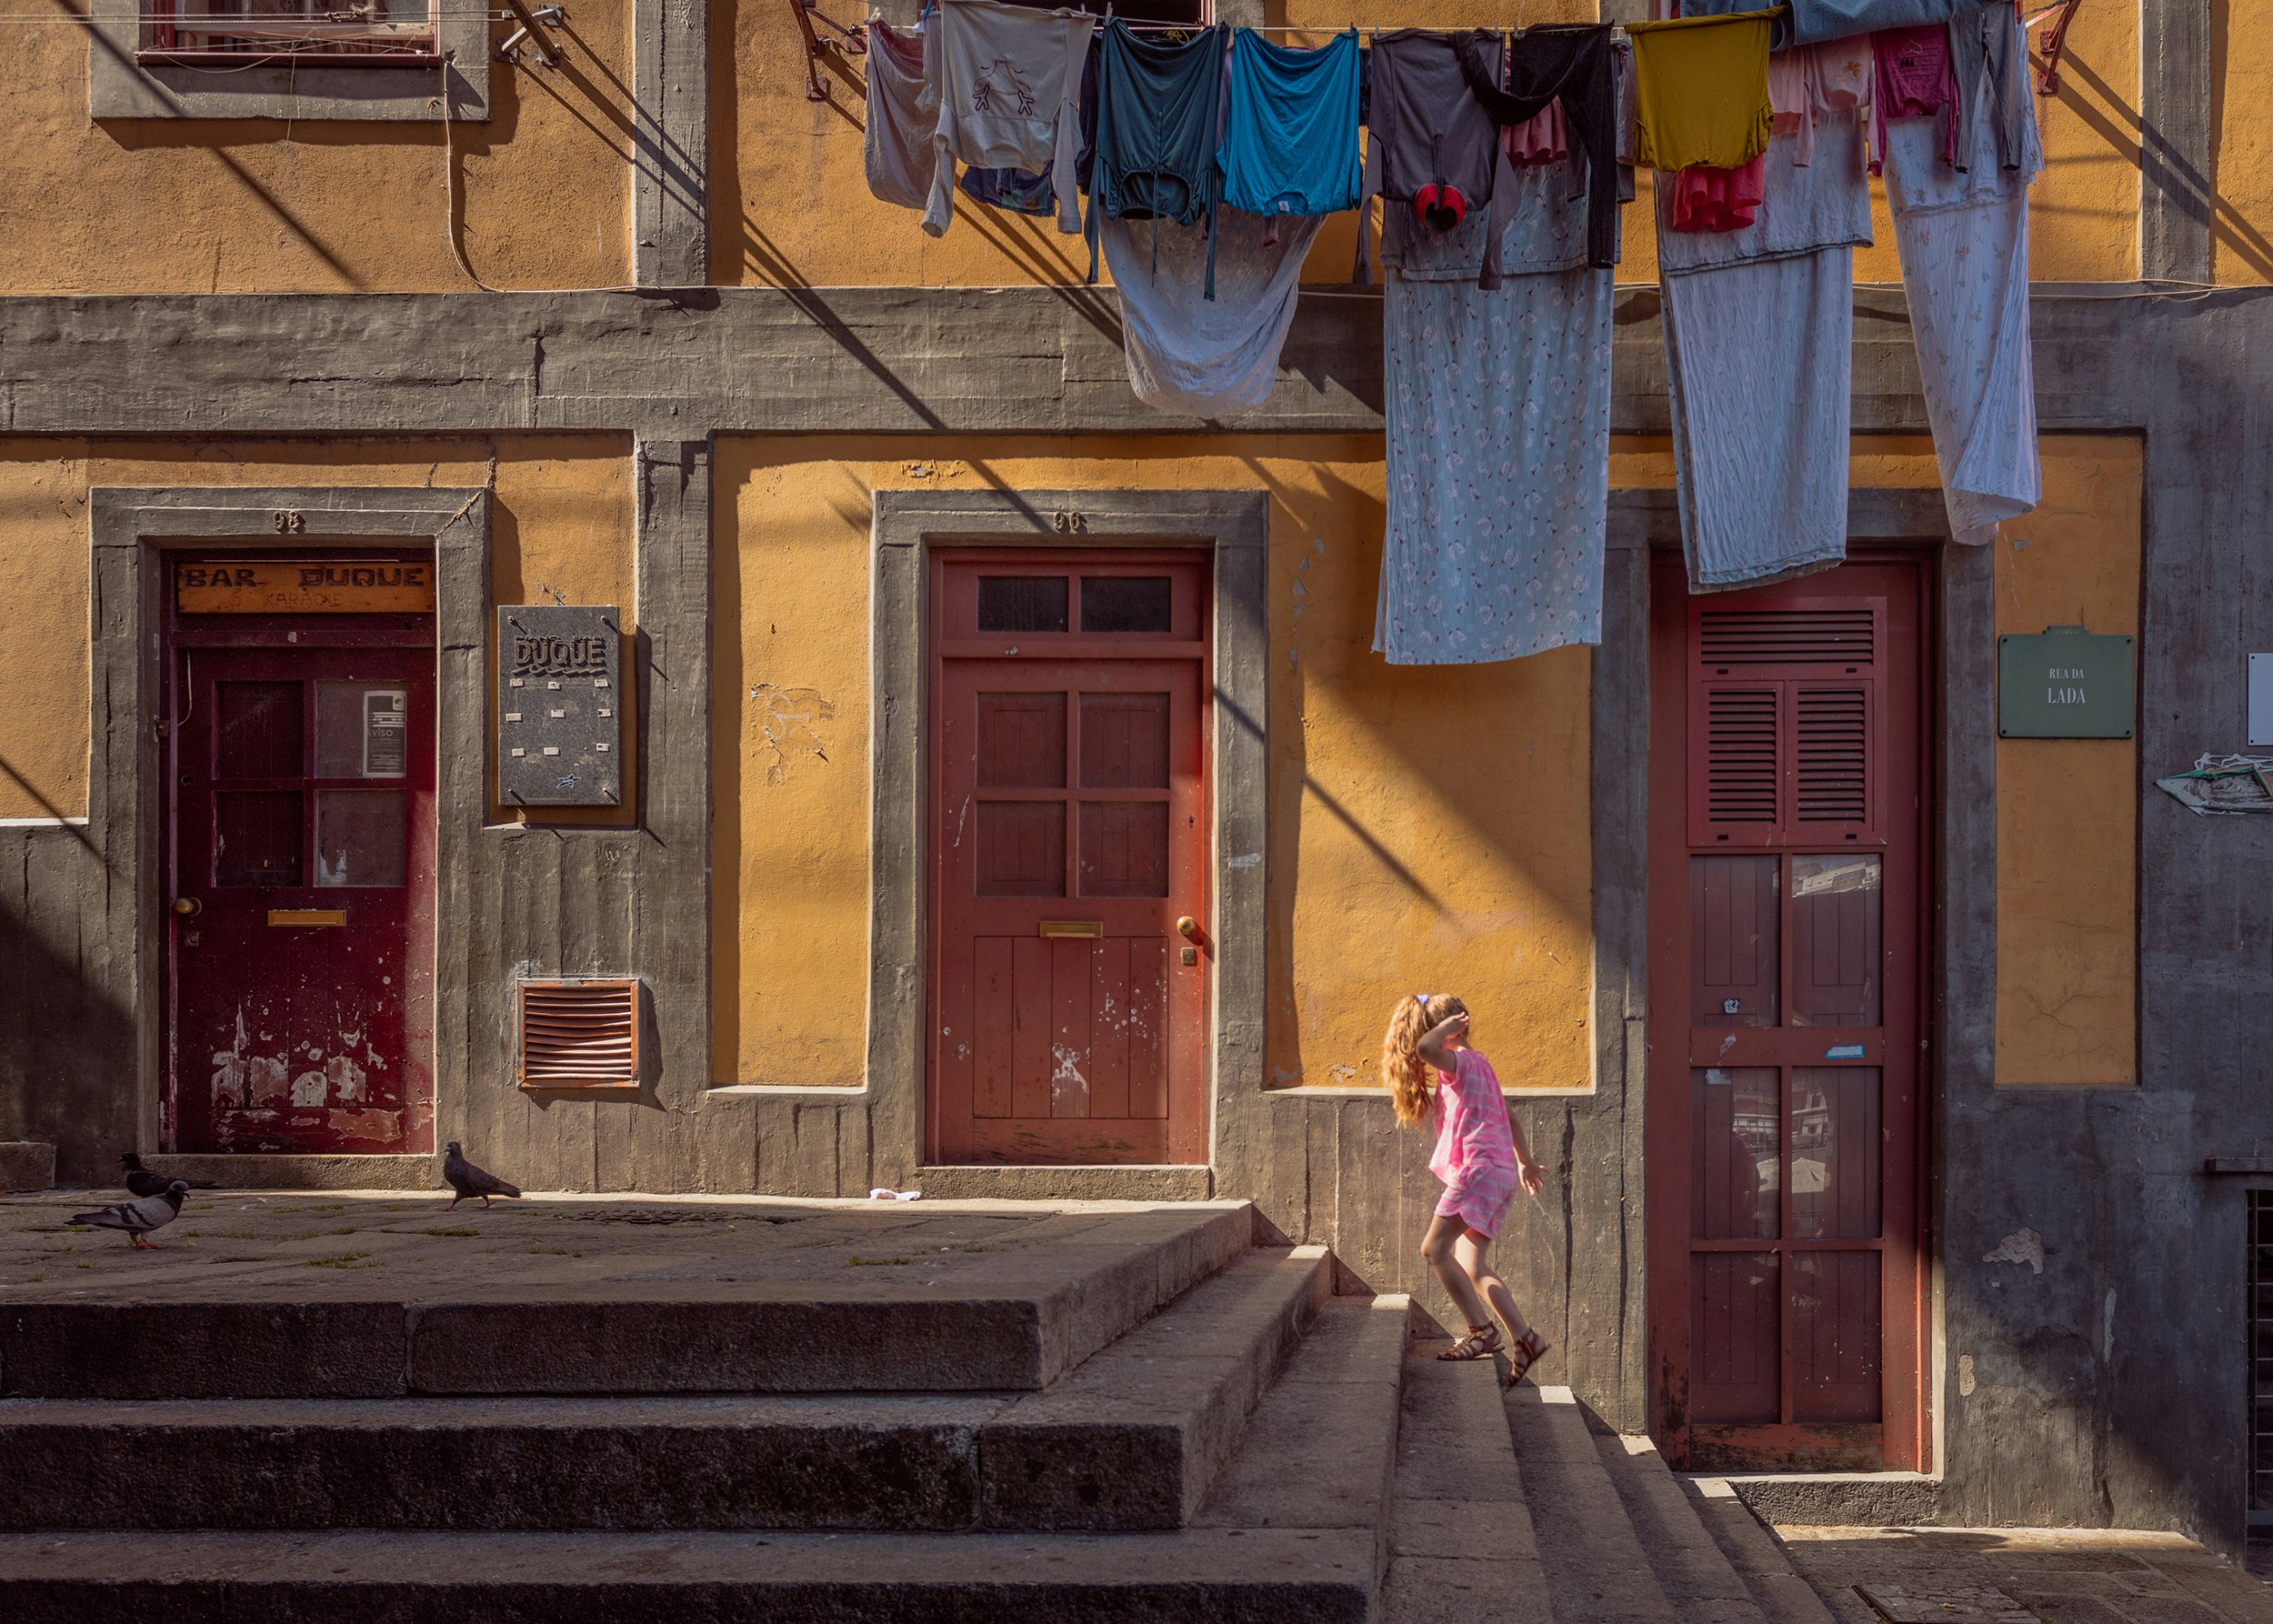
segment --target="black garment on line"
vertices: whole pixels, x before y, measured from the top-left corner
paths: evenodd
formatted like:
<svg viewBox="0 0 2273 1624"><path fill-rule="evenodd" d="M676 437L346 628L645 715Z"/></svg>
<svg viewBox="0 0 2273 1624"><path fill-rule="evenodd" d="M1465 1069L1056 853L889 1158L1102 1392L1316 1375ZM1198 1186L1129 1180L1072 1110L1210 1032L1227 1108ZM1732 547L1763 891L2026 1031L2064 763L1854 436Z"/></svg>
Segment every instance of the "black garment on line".
<svg viewBox="0 0 2273 1624"><path fill-rule="evenodd" d="M1214 298L1214 216L1221 184L1216 155L1220 142L1228 27L1220 25L1196 31L1188 39L1175 43L1150 41L1117 17L1107 23L1093 52L1100 70L1087 234L1091 255L1089 281L1096 281L1099 217L1154 220L1154 269L1157 269L1157 226L1162 219L1187 226L1207 218L1209 227L1205 297Z"/></svg>
<svg viewBox="0 0 2273 1624"><path fill-rule="evenodd" d="M1423 221L1447 231L1458 221L1438 216L1447 194L1458 194L1465 213L1495 207L1505 155L1500 151L1500 126L1469 86L1452 35L1402 26L1373 42L1373 72L1366 121L1374 136L1367 145L1367 187L1395 205L1437 205L1423 211ZM1507 223L1495 212L1480 287L1500 286L1500 240Z"/></svg>
<svg viewBox="0 0 2273 1624"><path fill-rule="evenodd" d="M1549 25L1523 29L1507 48L1507 85L1500 85L1503 37L1494 31L1475 30L1457 36L1457 56L1474 98L1503 126L1525 124L1559 96L1574 141L1573 165L1583 152L1587 164L1588 200L1587 250L1590 267L1615 267L1618 257L1617 101L1610 25Z"/></svg>

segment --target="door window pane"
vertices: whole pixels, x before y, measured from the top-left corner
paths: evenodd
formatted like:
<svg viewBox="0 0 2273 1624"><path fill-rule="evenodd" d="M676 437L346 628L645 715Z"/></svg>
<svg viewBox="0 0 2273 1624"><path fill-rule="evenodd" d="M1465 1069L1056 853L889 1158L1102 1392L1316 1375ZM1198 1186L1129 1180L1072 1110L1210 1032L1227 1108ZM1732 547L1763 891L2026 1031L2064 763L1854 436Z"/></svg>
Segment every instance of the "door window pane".
<svg viewBox="0 0 2273 1624"><path fill-rule="evenodd" d="M1062 897L1065 893L1065 803L1055 801L978 802L976 824L976 889L980 897Z"/></svg>
<svg viewBox="0 0 2273 1624"><path fill-rule="evenodd" d="M1792 930L1794 949L1791 1023L1796 1026L1876 1027L1881 1024L1883 959L1881 906L1882 860L1877 855L1831 854L1792 857Z"/></svg>
<svg viewBox="0 0 2273 1624"><path fill-rule="evenodd" d="M1796 1252L1792 1258L1792 1337L1795 1359L1794 1419L1802 1422L1868 1422L1881 1419L1881 1335L1880 1257L1876 1251Z"/></svg>
<svg viewBox="0 0 2273 1624"><path fill-rule="evenodd" d="M315 797L317 886L325 887L399 887L406 883L406 793L400 789L318 790Z"/></svg>
<svg viewBox="0 0 2273 1624"><path fill-rule="evenodd" d="M977 585L977 629L982 632L1033 633L1063 633L1068 630L1068 581L1062 576L980 576Z"/></svg>
<svg viewBox="0 0 2273 1624"><path fill-rule="evenodd" d="M1095 897L1166 897L1168 893L1168 806L1163 801L1086 803L1080 808L1080 895Z"/></svg>
<svg viewBox="0 0 2273 1624"><path fill-rule="evenodd" d="M1872 1239L1879 1237L1883 1148L1881 1130L1881 1071L1876 1068L1794 1068L1792 1114L1792 1181L1794 1232L1800 1238Z"/></svg>
<svg viewBox="0 0 2273 1624"><path fill-rule="evenodd" d="M1169 576L1084 576L1081 586L1081 628L1086 633L1169 633L1172 629L1172 587Z"/></svg>
<svg viewBox="0 0 2273 1624"><path fill-rule="evenodd" d="M982 788L1063 788L1066 783L1066 697L1062 693L980 693L977 697L977 786Z"/></svg>
<svg viewBox="0 0 2273 1624"><path fill-rule="evenodd" d="M1774 854L1692 856L1691 881L1693 1026L1701 1028L1771 1027L1779 1023L1779 891L1781 857Z"/></svg>
<svg viewBox="0 0 2273 1624"><path fill-rule="evenodd" d="M302 884L302 820L304 799L299 790L284 791L218 791L215 797L214 884L223 887L296 887Z"/></svg>
<svg viewBox="0 0 2273 1624"><path fill-rule="evenodd" d="M327 778L357 777L399 778L406 776L407 765L407 692L403 687L365 682L328 680L316 683L315 777Z"/></svg>
<svg viewBox="0 0 2273 1624"><path fill-rule="evenodd" d="M1693 1421L1727 1423L1775 1422L1780 1419L1780 1298L1778 1258L1773 1253L1710 1253L1692 1255L1692 1374L1688 1414Z"/></svg>
<svg viewBox="0 0 2273 1624"><path fill-rule="evenodd" d="M1169 696L1166 693L1123 694L1107 693L1080 695L1081 782L1085 788L1167 788L1169 781Z"/></svg>
<svg viewBox="0 0 2273 1624"><path fill-rule="evenodd" d="M297 778L302 775L304 760L304 688L300 682L219 681L215 686L215 776L224 778Z"/></svg>
<svg viewBox="0 0 2273 1624"><path fill-rule="evenodd" d="M1698 1068L1692 1070L1693 1194L1693 1235L1699 1239L1777 1238L1780 1228L1780 1079L1777 1068Z"/></svg>

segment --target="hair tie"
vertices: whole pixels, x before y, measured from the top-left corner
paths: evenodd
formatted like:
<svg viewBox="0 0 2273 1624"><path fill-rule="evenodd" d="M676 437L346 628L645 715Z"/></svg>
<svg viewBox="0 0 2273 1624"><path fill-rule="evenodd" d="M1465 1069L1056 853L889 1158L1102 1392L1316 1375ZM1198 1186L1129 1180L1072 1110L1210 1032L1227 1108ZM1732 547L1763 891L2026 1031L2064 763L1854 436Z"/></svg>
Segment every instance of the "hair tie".
<svg viewBox="0 0 2273 1624"><path fill-rule="evenodd" d="M1433 995L1417 993L1412 995L1415 1002L1420 1006L1426 1015L1430 999Z"/></svg>

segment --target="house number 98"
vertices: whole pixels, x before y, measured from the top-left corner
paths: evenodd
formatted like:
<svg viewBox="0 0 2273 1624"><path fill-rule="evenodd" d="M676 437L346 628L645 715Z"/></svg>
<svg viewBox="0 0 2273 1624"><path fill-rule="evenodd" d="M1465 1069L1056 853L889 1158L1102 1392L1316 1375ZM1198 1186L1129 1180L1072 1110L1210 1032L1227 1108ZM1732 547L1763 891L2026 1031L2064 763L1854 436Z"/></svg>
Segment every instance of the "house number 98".
<svg viewBox="0 0 2273 1624"><path fill-rule="evenodd" d="M282 534L299 534L305 531L305 517L300 510L283 509L272 511L272 521L274 531Z"/></svg>

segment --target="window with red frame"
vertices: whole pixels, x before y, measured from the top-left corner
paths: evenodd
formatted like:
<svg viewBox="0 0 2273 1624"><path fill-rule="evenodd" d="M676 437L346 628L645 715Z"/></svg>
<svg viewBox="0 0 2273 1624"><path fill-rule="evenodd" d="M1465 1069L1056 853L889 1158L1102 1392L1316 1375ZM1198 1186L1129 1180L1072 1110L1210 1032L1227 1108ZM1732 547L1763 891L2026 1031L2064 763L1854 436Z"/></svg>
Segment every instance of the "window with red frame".
<svg viewBox="0 0 2273 1624"><path fill-rule="evenodd" d="M141 54L145 58L258 59L283 56L361 65L432 65L436 60L435 0L147 0L142 25Z"/></svg>

